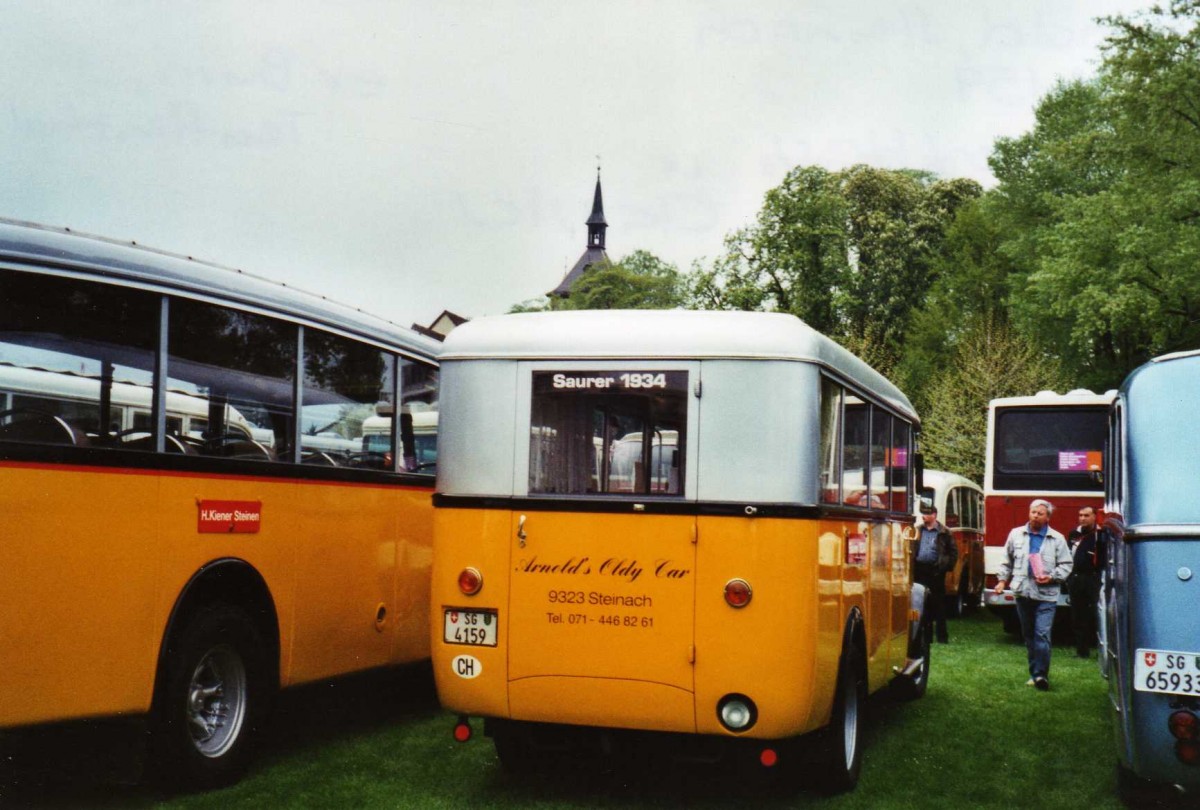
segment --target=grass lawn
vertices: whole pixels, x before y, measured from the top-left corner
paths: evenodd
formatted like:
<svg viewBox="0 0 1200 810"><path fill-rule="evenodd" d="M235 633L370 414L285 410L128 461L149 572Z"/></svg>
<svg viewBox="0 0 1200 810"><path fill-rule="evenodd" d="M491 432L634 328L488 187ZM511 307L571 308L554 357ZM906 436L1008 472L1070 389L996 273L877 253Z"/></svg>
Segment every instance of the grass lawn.
<svg viewBox="0 0 1200 810"><path fill-rule="evenodd" d="M1121 808L1115 794L1114 753L1104 684L1093 660L1079 660L1069 645L1055 646L1049 693L1026 687L1025 651L989 614L979 612L951 623L951 644L934 646L931 681L926 698L909 705L873 700L861 780L856 792L832 798L805 791L788 794L769 791L732 769L660 762L621 767L609 772L581 770L520 779L504 775L478 722L474 740L462 746L451 739L452 718L438 708L427 668L369 675L290 692L283 697L255 767L242 783L225 790L191 796L163 797L144 787L121 787L78 775L78 760L50 763L33 774L19 770L0 783L0 806L164 807L168 808L305 807L723 807L749 802L760 807L865 808Z"/></svg>

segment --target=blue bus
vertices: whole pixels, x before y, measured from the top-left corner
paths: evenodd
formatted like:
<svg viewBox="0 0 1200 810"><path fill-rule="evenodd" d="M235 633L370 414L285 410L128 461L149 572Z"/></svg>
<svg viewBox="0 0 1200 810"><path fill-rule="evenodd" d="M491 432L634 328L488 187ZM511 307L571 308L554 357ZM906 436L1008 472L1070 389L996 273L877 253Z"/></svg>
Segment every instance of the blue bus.
<svg viewBox="0 0 1200 810"><path fill-rule="evenodd" d="M1108 682L1117 747L1118 787L1131 799L1153 785L1173 787L1194 797L1200 793L1200 496L1200 419L1193 404L1200 398L1200 350L1162 356L1133 371L1123 384L1109 414L1110 466L1106 482L1106 525L1111 536L1103 588L1100 667Z"/></svg>

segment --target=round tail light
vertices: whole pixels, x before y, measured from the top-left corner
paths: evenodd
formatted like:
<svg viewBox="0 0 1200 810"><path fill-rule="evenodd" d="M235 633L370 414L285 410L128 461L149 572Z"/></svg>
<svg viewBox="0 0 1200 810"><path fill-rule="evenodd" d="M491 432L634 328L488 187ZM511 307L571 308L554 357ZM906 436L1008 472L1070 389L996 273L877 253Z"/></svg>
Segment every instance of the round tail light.
<svg viewBox="0 0 1200 810"><path fill-rule="evenodd" d="M462 570L458 577L458 584L462 593L469 596L477 594L481 590L483 582L482 576L478 570L472 567L467 567Z"/></svg>
<svg viewBox="0 0 1200 810"><path fill-rule="evenodd" d="M724 596L725 600L731 607L738 608L742 608L749 604L752 598L752 590L750 585L743 579L732 579L724 586Z"/></svg>
<svg viewBox="0 0 1200 810"><path fill-rule="evenodd" d="M739 732L747 730L753 726L757 718L757 710L755 704L748 697L738 694L729 694L720 700L717 707L718 717L723 726L732 731Z"/></svg>
<svg viewBox="0 0 1200 810"><path fill-rule="evenodd" d="M1183 763L1190 766L1195 766L1200 765L1200 742L1193 740L1181 740L1176 743L1176 754L1178 759Z"/></svg>
<svg viewBox="0 0 1200 810"><path fill-rule="evenodd" d="M765 748L760 753L760 762L763 767L770 768L775 766L778 762L778 754L773 748Z"/></svg>
<svg viewBox="0 0 1200 810"><path fill-rule="evenodd" d="M1173 712L1168 719L1169 730L1174 737L1179 740L1193 740L1200 736L1200 723L1196 715L1184 710Z"/></svg>
<svg viewBox="0 0 1200 810"><path fill-rule="evenodd" d="M453 735L455 740L461 743L469 741L472 736L472 730L470 725L466 718L460 718L453 730Z"/></svg>

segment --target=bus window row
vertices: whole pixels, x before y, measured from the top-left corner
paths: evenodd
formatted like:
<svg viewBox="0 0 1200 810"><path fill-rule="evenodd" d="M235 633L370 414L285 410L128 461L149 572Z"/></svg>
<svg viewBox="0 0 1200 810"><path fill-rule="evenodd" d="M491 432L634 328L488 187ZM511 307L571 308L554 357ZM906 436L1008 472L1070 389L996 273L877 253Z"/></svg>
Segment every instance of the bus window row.
<svg viewBox="0 0 1200 810"><path fill-rule="evenodd" d="M912 457L912 428L909 423L876 404L867 401L830 378L823 377L821 388L821 501L825 504L836 504L897 512L911 512L913 477L908 460Z"/></svg>
<svg viewBox="0 0 1200 810"><path fill-rule="evenodd" d="M0 299L6 302L0 329L0 441L151 451L247 460L432 473L436 462L438 373L435 367L348 337L238 309L116 285L0 269ZM155 412L156 378L165 380L161 445Z"/></svg>

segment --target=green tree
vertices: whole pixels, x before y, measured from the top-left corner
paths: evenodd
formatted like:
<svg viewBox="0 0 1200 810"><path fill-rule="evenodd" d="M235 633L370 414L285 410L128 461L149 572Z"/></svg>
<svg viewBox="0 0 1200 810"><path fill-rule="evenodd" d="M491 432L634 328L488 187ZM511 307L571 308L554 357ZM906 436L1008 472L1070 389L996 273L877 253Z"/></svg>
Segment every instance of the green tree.
<svg viewBox="0 0 1200 810"><path fill-rule="evenodd" d="M603 263L590 267L575 284L568 298L546 297L524 301L511 307L509 313L588 309L670 309L685 306L688 295L686 280L675 266L644 250L636 250L614 263Z"/></svg>
<svg viewBox="0 0 1200 810"><path fill-rule="evenodd" d="M1096 80L1060 85L1038 106L1034 130L1019 138L998 140L990 162L998 180L996 207L1008 237L1001 249L1013 262L1021 293L1011 297L1013 322L1060 360L1072 378L1092 388L1115 387L1129 371L1155 354L1200 345L1200 146L1200 2L1185 0L1132 17L1105 18L1111 30Z"/></svg>
<svg viewBox="0 0 1200 810"><path fill-rule="evenodd" d="M895 372L895 381L908 395L919 412L925 414L929 405L928 391L934 379L952 356L961 338L981 319L1007 324L1013 263L1000 249L1007 235L994 212L994 195L984 195L960 206L932 262L932 281L924 301L912 315L900 362Z"/></svg>
<svg viewBox="0 0 1200 810"><path fill-rule="evenodd" d="M835 173L816 166L795 167L779 186L768 191L755 223L728 236L725 253L708 268L696 267L690 278L690 303L699 308L790 311L818 330L831 335L886 373L897 365L911 313L920 303L931 280L932 260L959 207L982 194L979 185L969 180L940 181L927 172L882 169L860 165Z"/></svg>
<svg viewBox="0 0 1200 810"><path fill-rule="evenodd" d="M1054 389L1063 386L1063 376L1056 361L1048 358L1026 337L995 316L984 315L972 319L944 366L933 378L928 393L929 404L922 431L927 468L947 470L983 482L988 403L995 398L1030 394L1039 390Z"/></svg>

